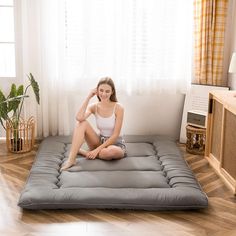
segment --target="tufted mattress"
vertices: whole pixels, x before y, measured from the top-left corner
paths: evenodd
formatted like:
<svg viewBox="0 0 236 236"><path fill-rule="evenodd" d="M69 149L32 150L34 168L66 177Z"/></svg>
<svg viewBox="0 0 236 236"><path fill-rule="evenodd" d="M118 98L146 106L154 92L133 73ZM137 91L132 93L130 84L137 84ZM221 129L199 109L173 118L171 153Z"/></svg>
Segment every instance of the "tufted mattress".
<svg viewBox="0 0 236 236"><path fill-rule="evenodd" d="M77 164L66 171L60 172L60 167L67 158L71 144L71 136L55 136L46 138L40 145L37 155L24 188L22 191L18 204L20 207L30 209L63 209L96 208L131 209L156 210L172 210L205 208L208 204L207 196L202 190L182 156L181 152L174 141L160 136L126 136L125 138L127 145L127 157L120 160L105 161L98 159L92 160L88 160L83 157L78 155L77 160Z"/></svg>

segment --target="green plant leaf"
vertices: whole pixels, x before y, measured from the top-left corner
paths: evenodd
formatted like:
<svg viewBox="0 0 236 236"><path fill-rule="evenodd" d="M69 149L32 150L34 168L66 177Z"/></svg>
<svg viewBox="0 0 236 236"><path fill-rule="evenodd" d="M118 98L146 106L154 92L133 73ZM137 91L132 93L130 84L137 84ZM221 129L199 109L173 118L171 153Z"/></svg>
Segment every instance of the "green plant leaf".
<svg viewBox="0 0 236 236"><path fill-rule="evenodd" d="M32 87L36 98L37 103L40 104L39 88L39 85L38 84L31 73L30 72L30 76L29 74L28 77L30 81Z"/></svg>
<svg viewBox="0 0 236 236"><path fill-rule="evenodd" d="M24 86L22 85L20 85L17 90L17 96L22 95L23 95L24 91Z"/></svg>
<svg viewBox="0 0 236 236"><path fill-rule="evenodd" d="M1 90L0 91L0 118L3 118L1 119L6 120L8 117L8 109L6 101L5 103L6 99L6 98Z"/></svg>
<svg viewBox="0 0 236 236"><path fill-rule="evenodd" d="M4 120L8 120L16 129L18 127L20 115L21 113L25 98L28 97L27 92L28 88L32 86L38 105L40 103L39 86L37 82L35 80L32 74L30 73L31 74L27 75L30 81L30 83L26 88L24 92L24 87L25 86L21 85L17 88L15 84L14 83L11 85L11 89L9 94L6 98L4 94L0 88L0 125L1 125L5 128L4 124ZM13 115L12 113L10 118L8 114L12 112L13 110Z"/></svg>
<svg viewBox="0 0 236 236"><path fill-rule="evenodd" d="M14 113L15 113L19 106L20 102L20 100L19 99L15 99L15 98L17 95L17 89L15 84L12 84L10 93L8 97L8 100L6 101L10 102L8 104L8 112L12 111L13 109ZM14 99L11 99L12 98Z"/></svg>

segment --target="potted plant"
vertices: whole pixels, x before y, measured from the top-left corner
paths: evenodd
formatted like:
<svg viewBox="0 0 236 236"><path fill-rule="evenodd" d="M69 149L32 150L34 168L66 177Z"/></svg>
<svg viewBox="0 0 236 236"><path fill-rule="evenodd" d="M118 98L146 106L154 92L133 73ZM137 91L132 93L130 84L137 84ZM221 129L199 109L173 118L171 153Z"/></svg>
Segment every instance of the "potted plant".
<svg viewBox="0 0 236 236"><path fill-rule="evenodd" d="M23 118L21 116L22 110L24 103L25 98L30 97L27 93L30 86L33 90L37 103L40 104L39 88L38 84L31 73L27 76L29 79L29 85L24 89L24 85L20 85L17 89L17 87L14 83L11 85L11 89L9 95L5 96L2 90L0 88L0 122L3 127L6 131L7 145L9 150L13 152L21 152L24 147L28 142L28 140L24 140L30 136L34 139L34 134L28 134L26 129L32 126L32 118L29 119L28 122L24 122ZM27 149L22 151L29 151ZM34 130L34 126L32 129Z"/></svg>

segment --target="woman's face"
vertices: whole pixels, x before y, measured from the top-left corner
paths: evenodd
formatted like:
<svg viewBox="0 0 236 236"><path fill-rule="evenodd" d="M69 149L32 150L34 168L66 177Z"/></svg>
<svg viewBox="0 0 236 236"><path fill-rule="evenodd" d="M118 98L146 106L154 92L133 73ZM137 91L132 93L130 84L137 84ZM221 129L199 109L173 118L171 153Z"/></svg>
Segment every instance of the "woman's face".
<svg viewBox="0 0 236 236"><path fill-rule="evenodd" d="M99 85L97 93L99 98L102 100L100 101L106 101L110 100L110 98L112 94L112 89L110 85L106 84L102 84L100 85Z"/></svg>

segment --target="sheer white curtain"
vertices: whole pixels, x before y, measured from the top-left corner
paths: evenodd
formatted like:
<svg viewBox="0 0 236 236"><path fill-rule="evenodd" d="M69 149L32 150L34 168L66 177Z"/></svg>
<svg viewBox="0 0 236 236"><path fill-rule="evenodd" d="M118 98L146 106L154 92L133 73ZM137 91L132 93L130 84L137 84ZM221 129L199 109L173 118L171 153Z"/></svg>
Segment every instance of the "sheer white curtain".
<svg viewBox="0 0 236 236"><path fill-rule="evenodd" d="M100 76L109 75L114 79L118 88L129 93L136 92L156 92L162 90L174 92L185 90L191 78L193 11L193 2L190 0L147 0L100 0L102 1L90 0L86 1L80 0L67 0L65 5L66 21L66 60L68 64L68 77L72 87L83 87L89 85Z"/></svg>
<svg viewBox="0 0 236 236"><path fill-rule="evenodd" d="M75 97L79 94L84 93L95 86L99 78L103 76L111 76L115 81L117 89L129 94L136 93L155 93L161 91L173 92L185 90L191 81L193 4L191 0L99 0L39 0L22 0L23 52L24 57L23 64L23 74L32 72L38 80L41 87L41 105L39 109L34 108L26 111L37 113L39 135L46 136L50 134L70 134L72 121L75 114L71 114L70 110Z"/></svg>
<svg viewBox="0 0 236 236"><path fill-rule="evenodd" d="M63 11L64 1L60 0L21 0L22 20L22 42L23 68L22 77L27 79L25 75L30 72L34 75L40 86L40 94L41 102L40 106L36 106L33 96L27 100L28 104L25 110L30 115L34 114L37 118L37 124L38 136L59 135L66 135L70 133L73 125L72 120L75 115L70 113L70 97L67 88L67 77L65 73L65 47L64 24L65 20L63 16Z"/></svg>

